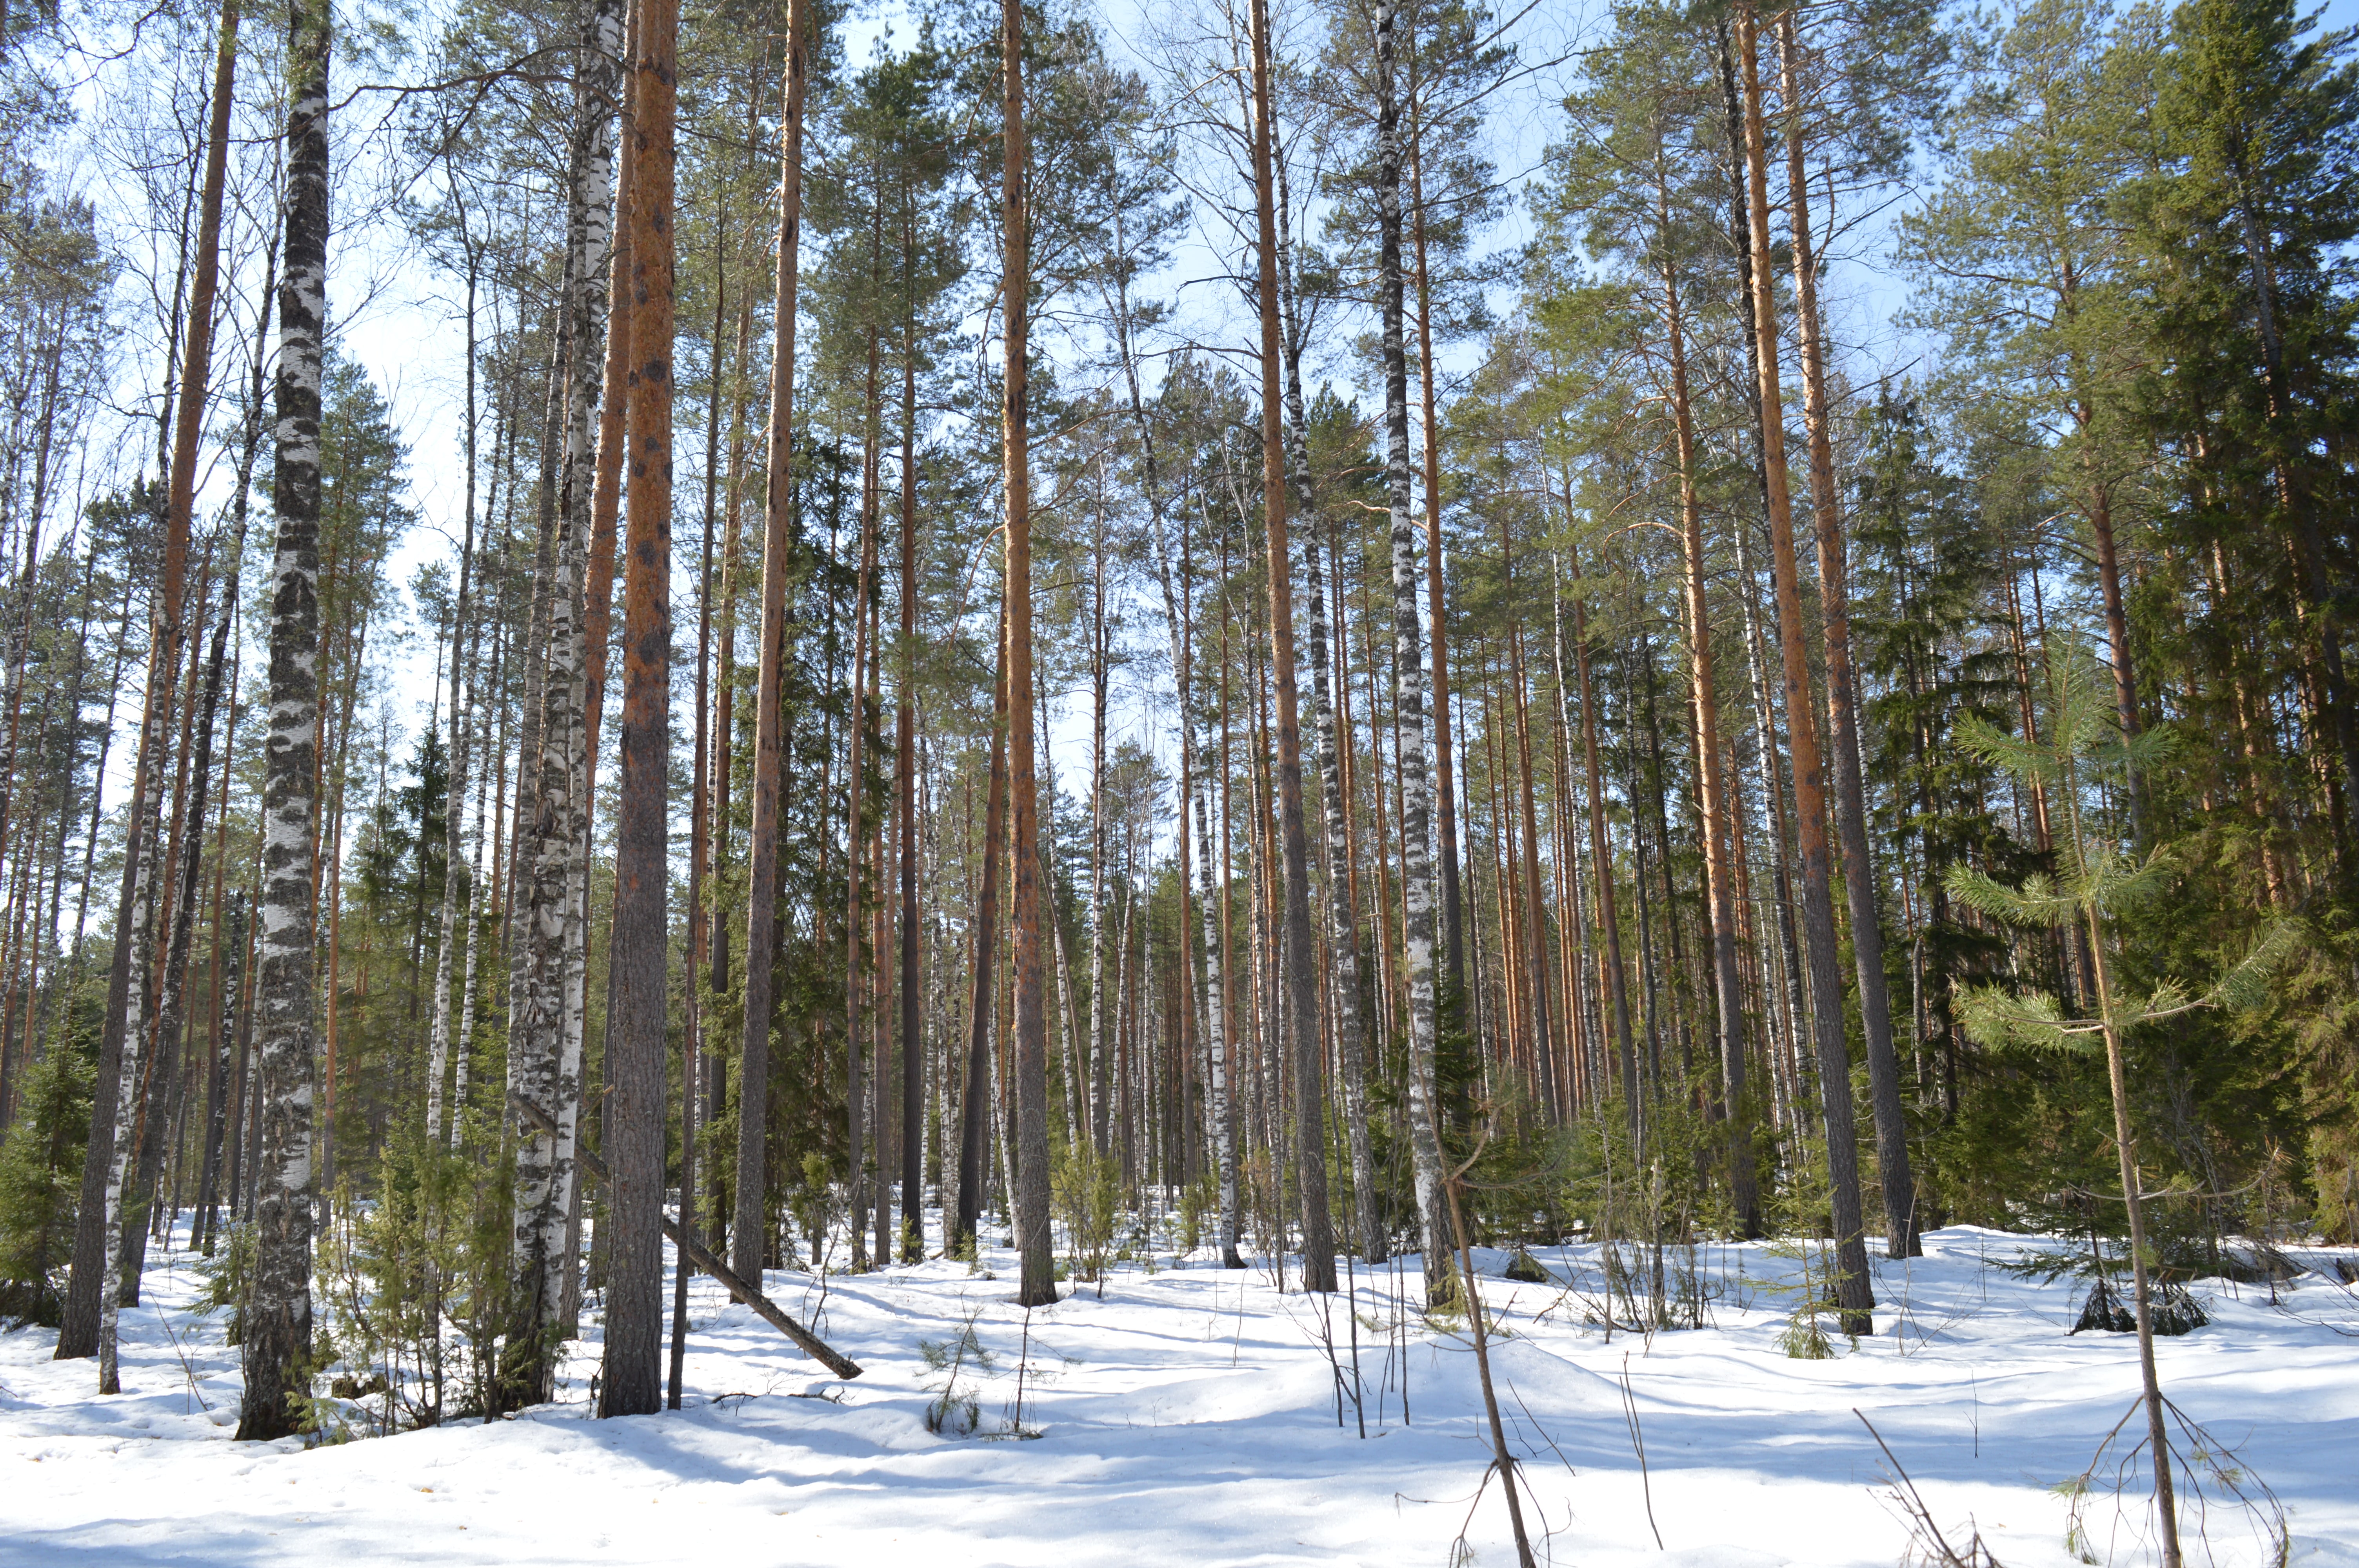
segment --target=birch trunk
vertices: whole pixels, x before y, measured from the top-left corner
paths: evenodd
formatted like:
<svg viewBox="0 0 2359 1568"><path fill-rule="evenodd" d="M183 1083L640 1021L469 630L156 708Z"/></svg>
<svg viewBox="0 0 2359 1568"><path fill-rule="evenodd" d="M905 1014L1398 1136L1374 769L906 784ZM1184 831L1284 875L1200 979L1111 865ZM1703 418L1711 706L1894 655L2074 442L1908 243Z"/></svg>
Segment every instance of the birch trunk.
<svg viewBox="0 0 2359 1568"><path fill-rule="evenodd" d="M1100 466L1098 503L1093 516L1090 671L1093 698L1091 804L1090 1011L1088 1024L1088 1130L1092 1153L1102 1160L1108 1152L1106 1064L1108 1011L1105 995L1107 903L1106 885L1105 737L1110 654L1105 633L1105 557L1104 474Z"/></svg>
<svg viewBox="0 0 2359 1568"><path fill-rule="evenodd" d="M586 171L572 191L583 251L564 305L570 315L565 395L565 443L560 495L566 527L583 555L577 637L582 650L577 738L571 749L563 994L559 1050L565 1100L559 1113L558 1159L566 1209L559 1315L569 1334L578 1321L583 1274L579 1268L583 1195L576 1167L581 1132L580 1080L585 1051L590 866L596 771L612 623L613 574L625 429L625 383L633 360L632 247L617 219L634 184L632 142L615 146L615 97L627 125L639 78L625 63L636 58L638 16L635 9L621 28L621 52L600 38L586 121L577 114L578 168ZM585 20L592 28L611 34L619 20L594 7ZM610 1046L615 1016L611 963L606 1022ZM599 1277L603 1243L592 1247L592 1274Z"/></svg>
<svg viewBox="0 0 2359 1568"><path fill-rule="evenodd" d="M430 1019L427 1093L427 1137L433 1143L444 1141L444 1081L448 1072L452 1022L451 1002L454 942L465 915L461 896L464 809L473 713L469 686L475 634L470 624L476 514L476 364L475 276L471 265L466 311L466 422L463 446L465 465L462 548L452 633L451 743L446 803L443 895L440 903L433 1011Z"/></svg>
<svg viewBox="0 0 2359 1568"><path fill-rule="evenodd" d="M433 1007L429 1026L427 1096L427 1136L437 1144L446 1141L444 1083L449 1075L453 1023L451 999L455 946L471 914L470 891L463 874L466 773L472 743L472 687L462 680L472 676L472 634L462 641L455 630L466 621L473 523L471 508L462 554L458 620L454 623L454 644L461 648L454 660L452 729L446 813L444 889L440 913ZM454 1129L458 1117L453 1111L450 1125Z"/></svg>
<svg viewBox="0 0 2359 1568"><path fill-rule="evenodd" d="M1209 1113L1212 1125L1218 1186L1218 1229L1223 1266L1236 1270L1245 1266L1238 1251L1239 1209L1235 1119L1228 1077L1234 1045L1226 1017L1226 957L1219 912L1225 907L1229 892L1220 880L1211 832L1209 802L1219 771L1208 714L1202 726L1198 775L1201 788L1194 802L1199 860L1202 878L1201 907L1206 988Z"/></svg>
<svg viewBox="0 0 2359 1568"><path fill-rule="evenodd" d="M329 218L328 95L331 29L328 5L298 0L290 17L286 211L277 395L276 555L273 572L269 735L263 807L263 881L259 910L257 1141L254 1155L255 1250L249 1300L241 1318L245 1393L236 1433L241 1440L270 1440L291 1433L301 1417L292 1394L310 1356L310 1151L316 775L319 738L319 557L321 384Z"/></svg>
<svg viewBox="0 0 2359 1568"><path fill-rule="evenodd" d="M448 1142L454 1151L462 1146L469 1093L472 1051L475 1032L482 920L472 906L474 892L484 886L486 837L497 837L492 823L503 789L490 787L489 769L477 775L477 796L468 881L469 903L462 911L465 954L460 989L459 1018L453 1045L454 1054ZM493 691L502 690L502 638L495 632L491 664ZM495 753L497 742L487 733L487 755ZM495 903L485 914L495 919L501 914Z"/></svg>
<svg viewBox="0 0 2359 1568"><path fill-rule="evenodd" d="M1403 858L1404 968L1408 995L1409 1060L1407 1101L1426 1289L1430 1301L1445 1301L1452 1290L1435 1097L1435 925L1430 798L1425 743L1427 723L1424 633L1418 598L1420 559L1410 497L1407 378L1403 337L1401 179L1402 159L1394 76L1399 11L1398 0L1379 0L1375 16L1378 146L1379 283L1394 608L1395 701L1398 737Z"/></svg>
<svg viewBox="0 0 2359 1568"><path fill-rule="evenodd" d="M509 1020L509 1090L540 1110L559 1130L552 1135L529 1117L519 1130L512 1227L513 1314L500 1369L500 1405L507 1410L547 1400L553 1388L555 1346L566 1316L581 1069L578 1008L582 912L575 844L586 831L584 734L586 669L583 581L594 465L590 445L591 391L596 384L597 295L611 241L613 119L623 30L618 0L603 0L584 19L577 71L560 369L562 464L555 541L542 588L548 608L538 753L520 758L532 812L518 832L518 887L512 926L520 952Z"/></svg>
<svg viewBox="0 0 2359 1568"><path fill-rule="evenodd" d="M216 1212L230 1118L234 1110L234 1049L244 980L246 915L243 887L230 892L225 925L222 1005L215 1022L214 1065L208 1095L205 1157L200 1178L198 1230L201 1251L206 1257L213 1256L217 1224Z"/></svg>
<svg viewBox="0 0 2359 1568"><path fill-rule="evenodd" d="M147 990L153 969L153 938L156 917L160 790L140 789L131 803L136 820L142 821L128 926L128 961L132 979L120 1048L119 1087L114 1109L101 1211L103 1266L98 1272L95 1351L99 1358L99 1392L120 1392L116 1356L118 1318L125 1281L125 1201L136 1174L142 1099L146 1082L142 1068L147 1035ZM159 755L164 748L158 734L153 750ZM158 644L168 640L159 632Z"/></svg>
<svg viewBox="0 0 2359 1568"><path fill-rule="evenodd" d="M898 845L900 1054L901 1064L901 1256L904 1262L920 1261L924 1251L923 1199L923 1115L924 1067L920 946L923 926L919 892L919 859L916 696L918 589L916 325L907 322L903 353L900 615L901 655L897 673L897 823ZM914 258L905 228L905 262Z"/></svg>
<svg viewBox="0 0 2359 1568"><path fill-rule="evenodd" d="M1422 131L1412 36L1408 41L1410 52L1408 102L1410 128L1404 154L1409 185L1408 226L1417 302L1425 565L1432 646L1430 704L1433 746L1433 826L1438 849L1443 969L1459 1017L1469 1005L1463 938L1465 900L1460 839L1460 792L1451 744L1452 693L1449 662L1441 539L1441 493L1425 203L1422 189ZM1397 27L1414 28L1414 12L1403 19L1397 11Z"/></svg>
<svg viewBox="0 0 2359 1568"><path fill-rule="evenodd" d="M1370 1263L1384 1261L1389 1252L1375 1195L1373 1153L1367 1119L1366 1075L1356 914L1352 895L1351 854L1334 711L1331 703L1329 624L1320 543L1315 526L1305 530L1306 589L1311 609L1309 636L1312 677L1316 764L1320 772L1326 847L1328 935L1334 1012L1334 1053L1343 1081L1344 1119L1362 1257ZM1299 382L1289 395L1299 403Z"/></svg>

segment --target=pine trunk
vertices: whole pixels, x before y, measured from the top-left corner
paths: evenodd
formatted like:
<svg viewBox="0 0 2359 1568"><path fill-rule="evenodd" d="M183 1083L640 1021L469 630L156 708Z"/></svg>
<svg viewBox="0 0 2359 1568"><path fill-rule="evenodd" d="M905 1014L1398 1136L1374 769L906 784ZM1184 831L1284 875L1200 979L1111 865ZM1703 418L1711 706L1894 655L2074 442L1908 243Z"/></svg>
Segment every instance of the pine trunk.
<svg viewBox="0 0 2359 1568"><path fill-rule="evenodd" d="M759 1281L764 1260L765 1205L768 1184L767 1112L779 898L777 879L778 804L782 769L782 677L792 547L794 348L798 297L808 0L788 0L781 131L781 169L776 283L776 343L770 386L759 653L757 661L753 796L747 856L748 898L734 1223L731 1231L730 1266L745 1280ZM858 1181L856 1148L853 1183Z"/></svg>
<svg viewBox="0 0 2359 1568"><path fill-rule="evenodd" d="M1873 1290L1865 1252L1833 905L1832 853L1826 834L1824 789L1800 600L1787 474L1774 295L1767 237L1766 145L1758 62L1758 9L1748 0L1738 15L1749 183L1755 327L1772 548L1803 889L1803 925L1817 1050L1836 1253L1836 1292L1845 1334L1872 1333Z"/></svg>
<svg viewBox="0 0 2359 1568"><path fill-rule="evenodd" d="M1748 1238L1761 1234L1758 1185L1752 1148L1738 948L1729 795L1723 773L1712 636L1706 587L1707 579L1682 311L1676 275L1668 265L1664 269L1665 319L1680 476L1690 672L1715 995L1731 1184L1740 1234Z"/></svg>
<svg viewBox="0 0 2359 1568"><path fill-rule="evenodd" d="M1027 379L1029 292L1027 137L1022 64L1026 21L1020 0L1002 0L1003 168L1002 172L1004 367L1003 441L1006 505L1006 612L1007 617L1015 985L1015 1219L1022 1266L1017 1302L1027 1308L1057 1301L1049 1228L1049 1187L1042 927L1049 913L1041 881L1042 852L1037 787Z"/></svg>
<svg viewBox="0 0 2359 1568"><path fill-rule="evenodd" d="M662 1279L667 1103L668 811L674 313L674 156L678 0L639 0L634 113L627 126L635 155L627 206L631 249L631 365L628 383L629 486L621 774L616 810L615 926L612 955L617 1017L605 1074L611 1103L606 1118L605 1158L612 1173L602 1416L655 1413L662 1404Z"/></svg>
<svg viewBox="0 0 2359 1568"><path fill-rule="evenodd" d="M982 866L976 909L972 1009L962 1106L956 1227L945 1236L946 1249L955 1251L961 1241L979 1247L978 1229L987 1171L990 1123L990 1061L997 961L997 926L1001 867L1006 854L1008 672L1005 614L1002 611L994 686L994 709Z"/></svg>
<svg viewBox="0 0 2359 1568"><path fill-rule="evenodd" d="M1864 1036L1889 1258L1919 1257L1916 1202L1883 954L1883 940L1867 832L1849 629L1846 548L1835 479L1801 125L1801 102L1794 13L1788 9L1777 21L1782 95L1788 118L1786 139L1798 316L1827 678L1828 737L1835 765L1835 806Z"/></svg>

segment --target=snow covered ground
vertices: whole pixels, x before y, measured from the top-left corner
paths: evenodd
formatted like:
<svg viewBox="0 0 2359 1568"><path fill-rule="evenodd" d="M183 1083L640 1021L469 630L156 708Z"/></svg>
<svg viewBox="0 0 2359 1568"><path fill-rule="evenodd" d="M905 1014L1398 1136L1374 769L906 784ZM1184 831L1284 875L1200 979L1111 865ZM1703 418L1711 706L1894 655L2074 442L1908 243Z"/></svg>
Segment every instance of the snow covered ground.
<svg viewBox="0 0 2359 1568"><path fill-rule="evenodd" d="M1279 1291L1265 1269L1235 1272L1165 1255L1028 1317L1010 1304L1013 1256L988 1255L994 1280L945 1261L828 1281L773 1271L766 1288L865 1368L841 1384L705 1280L695 1283L684 1410L645 1419L587 1420L595 1338L573 1345L560 1402L512 1419L309 1448L230 1443L240 1376L218 1324L187 1312L198 1281L179 1252L152 1254L145 1307L125 1314L122 1396L96 1398L94 1362L52 1363L47 1330L0 1336L0 1563L692 1563L1043 1568L1044 1564L1449 1564L1460 1532L1481 1563L1513 1563L1499 1488L1476 1497L1490 1453L1471 1346L1396 1311L1397 1273L1362 1271L1355 1279L1365 1437L1336 1390L1316 1299ZM1892 1566L1909 1542L1888 1495L1887 1466L1854 1410L1872 1419L1944 1528L1974 1524L2006 1568L2071 1563L2060 1495L2136 1396L2135 1340L2067 1333L2077 1289L2022 1282L1995 1267L2023 1238L1957 1227L1931 1234L1914 1265L1878 1264L1876 1336L1824 1361L1791 1360L1778 1348L1787 1303L1760 1287L1795 1268L1759 1247L1706 1249L1711 1327L1608 1339L1564 1281L1595 1288L1593 1249L1542 1249L1556 1284L1506 1282L1504 1253L1480 1253L1500 1399L1549 1562L1712 1568ZM2282 1499L2302 1568L2359 1568L2359 1298L2328 1273L2305 1272L2291 1289L2206 1284L2211 1325L2160 1346L2165 1390ZM1027 1441L930 1434L925 1341L951 1342L969 1318L997 1369L974 1385L984 1433L1006 1433L1021 1370ZM2152 1561L2107 1506L2091 1509L2098 1556ZM2209 1530L2222 1563L2255 1560L2241 1520L2215 1509ZM1348 1378L1350 1322L1339 1303L1327 1314Z"/></svg>

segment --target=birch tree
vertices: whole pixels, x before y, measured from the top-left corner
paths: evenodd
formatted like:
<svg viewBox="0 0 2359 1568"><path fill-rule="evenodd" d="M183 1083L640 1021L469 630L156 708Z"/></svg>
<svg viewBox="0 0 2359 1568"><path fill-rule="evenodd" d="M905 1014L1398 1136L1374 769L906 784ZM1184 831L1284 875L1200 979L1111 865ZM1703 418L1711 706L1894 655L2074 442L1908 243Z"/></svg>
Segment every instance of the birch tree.
<svg viewBox="0 0 2359 1568"><path fill-rule="evenodd" d="M289 18L287 187L276 398L277 462L273 496L278 536L272 575L268 745L266 759L262 884L258 907L257 1065L260 1139L255 1152L255 1265L249 1298L240 1318L245 1392L236 1433L240 1440L270 1440L291 1433L302 1419L311 1344L311 1065L313 1017L316 765L319 743L320 418L330 189L328 133L331 19L325 0L293 0Z"/></svg>

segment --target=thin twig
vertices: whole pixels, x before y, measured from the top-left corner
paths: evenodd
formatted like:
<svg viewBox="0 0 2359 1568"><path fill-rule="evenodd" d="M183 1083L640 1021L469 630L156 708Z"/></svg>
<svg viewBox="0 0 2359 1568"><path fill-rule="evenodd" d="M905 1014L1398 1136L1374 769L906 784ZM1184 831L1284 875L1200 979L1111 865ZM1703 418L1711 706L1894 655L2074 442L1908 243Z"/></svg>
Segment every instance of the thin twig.
<svg viewBox="0 0 2359 1568"><path fill-rule="evenodd" d="M1650 1475L1643 1444L1643 1435L1629 1383L1627 1368L1629 1355L1625 1352L1621 1378L1626 1422L1641 1470L1643 1494L1649 1524L1659 1550L1665 1550L1652 1509Z"/></svg>

